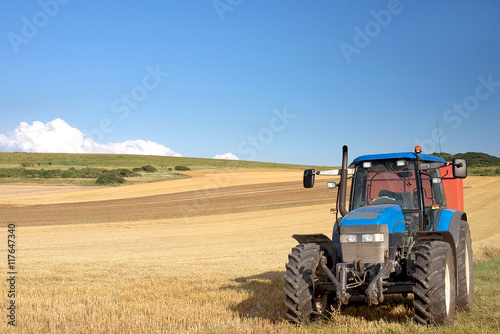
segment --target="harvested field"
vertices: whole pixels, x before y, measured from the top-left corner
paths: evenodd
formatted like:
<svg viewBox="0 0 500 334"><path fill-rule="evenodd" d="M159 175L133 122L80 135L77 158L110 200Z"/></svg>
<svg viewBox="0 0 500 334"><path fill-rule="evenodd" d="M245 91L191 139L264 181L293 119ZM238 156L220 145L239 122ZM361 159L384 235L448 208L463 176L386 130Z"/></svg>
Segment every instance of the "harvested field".
<svg viewBox="0 0 500 334"><path fill-rule="evenodd" d="M291 181L300 182L303 172L299 170L277 170L255 169L253 170L218 170L188 171L182 173L190 177L185 179L136 184L117 187L91 187L79 187L82 192L73 193L69 190L76 187L68 187L67 193L60 192L52 195L45 193L47 189L51 189L55 187L39 186L33 186L29 188L25 186L20 186L18 191L25 189L24 196L16 196L16 198L0 197L0 204L12 204L25 205L71 203L90 202L107 200L126 199L191 191L202 191L233 186L242 186ZM12 191L13 185L0 185L0 191L6 189Z"/></svg>
<svg viewBox="0 0 500 334"><path fill-rule="evenodd" d="M494 257L500 258L500 177L468 177L464 182L464 192L465 210L467 214L470 225L475 259L482 259Z"/></svg>
<svg viewBox="0 0 500 334"><path fill-rule="evenodd" d="M12 201L13 198L32 196L36 194L39 196L47 196L55 194L88 191L92 189L88 187L82 186L46 186L28 185L11 184L7 185L0 185L0 201L3 199L7 201Z"/></svg>
<svg viewBox="0 0 500 334"><path fill-rule="evenodd" d="M419 326L413 322L408 300L390 299L377 307L350 307L334 314L330 323L298 327L283 321L283 274L288 252L296 243L290 236L295 233L331 233L334 217L328 213L333 205L336 191L329 191L318 181L315 189L302 189L300 171L256 171L236 170L229 172L194 172L194 178L146 184L24 197L0 198L1 221L5 224L15 221L18 265L18 331L25 333L135 333L222 332L226 333L313 332L353 332L368 333L380 331L425 333L443 331ZM495 241L499 238L500 178L470 177L465 180L465 200L472 233L475 260L491 258L500 248ZM493 284L492 297L482 291L477 295L474 312L458 314L455 328L447 332L499 331L498 318L500 310L498 276L489 276ZM6 321L0 323L0 332L8 332ZM0 231L0 238L7 241L6 228Z"/></svg>

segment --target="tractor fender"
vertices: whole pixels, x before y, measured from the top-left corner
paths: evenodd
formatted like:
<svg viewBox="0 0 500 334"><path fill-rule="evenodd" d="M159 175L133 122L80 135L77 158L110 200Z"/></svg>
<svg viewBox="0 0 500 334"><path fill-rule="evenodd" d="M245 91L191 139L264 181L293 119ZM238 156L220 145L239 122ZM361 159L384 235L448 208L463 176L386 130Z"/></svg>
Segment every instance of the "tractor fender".
<svg viewBox="0 0 500 334"><path fill-rule="evenodd" d="M336 251L331 239L323 234L293 234L292 237L300 244L316 244L318 245L327 252L326 256L330 258L328 262L332 262L335 263L336 257Z"/></svg>
<svg viewBox="0 0 500 334"><path fill-rule="evenodd" d="M459 238L460 226L462 220L467 221L467 217L465 212L455 210L443 209L441 212L437 225L436 231L446 231L450 232L453 238L454 247L458 247Z"/></svg>
<svg viewBox="0 0 500 334"><path fill-rule="evenodd" d="M461 220L467 220L466 214L463 212L455 210L443 209L438 215L438 221L437 226L434 230L428 231L420 231L416 232L416 239L421 242L426 241L433 241L437 240L444 241L450 244L454 255L456 257L455 251L458 246L459 238L460 226Z"/></svg>

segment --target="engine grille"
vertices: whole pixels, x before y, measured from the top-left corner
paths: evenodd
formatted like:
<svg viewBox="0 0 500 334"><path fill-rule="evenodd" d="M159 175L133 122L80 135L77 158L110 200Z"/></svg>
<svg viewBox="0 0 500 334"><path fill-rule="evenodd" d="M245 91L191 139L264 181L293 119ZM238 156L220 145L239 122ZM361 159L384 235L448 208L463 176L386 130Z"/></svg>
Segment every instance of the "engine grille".
<svg viewBox="0 0 500 334"><path fill-rule="evenodd" d="M357 242L341 243L343 262L352 262L356 260L361 260L365 263L384 263L384 254L388 247L389 236L388 233L388 226L384 224L385 225L372 225L340 226L340 235L357 235ZM362 234L374 234L377 233L382 233L385 239L381 242L362 242Z"/></svg>

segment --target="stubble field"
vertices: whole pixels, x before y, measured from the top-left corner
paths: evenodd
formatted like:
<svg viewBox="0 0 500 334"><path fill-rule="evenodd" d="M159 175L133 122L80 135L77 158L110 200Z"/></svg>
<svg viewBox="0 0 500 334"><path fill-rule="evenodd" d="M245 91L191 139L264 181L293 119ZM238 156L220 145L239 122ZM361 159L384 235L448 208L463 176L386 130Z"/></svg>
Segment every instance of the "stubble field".
<svg viewBox="0 0 500 334"><path fill-rule="evenodd" d="M231 170L189 172L192 178L109 188L82 188L54 189L41 186L0 186L1 240L5 240L3 254L7 254L7 224L16 224L17 308L17 328L8 327L6 317L0 324L0 332L43 333L236 333L407 332L421 333L434 332L499 332L500 298L500 244L500 177L470 177L465 180L465 202L472 233L476 279L476 297L474 310L469 313L457 313L455 328L426 328L415 324L412 318L411 299L391 298L379 306L369 308L362 304L333 311L331 320L307 326L296 326L284 321L283 292L284 267L289 251L296 243L290 236L295 233L331 233L334 217L329 214L330 207L334 206L335 193L322 186L323 180L313 189L302 189L300 170ZM3 306L9 301L4 292Z"/></svg>

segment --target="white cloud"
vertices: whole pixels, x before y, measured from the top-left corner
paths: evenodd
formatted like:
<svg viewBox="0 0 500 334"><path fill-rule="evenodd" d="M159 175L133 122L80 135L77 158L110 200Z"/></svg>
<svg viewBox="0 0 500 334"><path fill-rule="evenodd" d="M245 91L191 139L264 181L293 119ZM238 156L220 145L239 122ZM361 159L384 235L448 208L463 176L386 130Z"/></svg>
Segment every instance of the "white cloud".
<svg viewBox="0 0 500 334"><path fill-rule="evenodd" d="M175 156L181 156L180 154L163 145L147 140L129 140L119 143L110 143L102 144L96 143L90 138L86 138L84 134L79 130L70 126L63 120L59 118L45 124L36 120L31 126L25 122L21 122L14 132L6 135L0 133L0 151L15 152L13 151L28 152L51 153L105 153L128 154L156 155Z"/></svg>
<svg viewBox="0 0 500 334"><path fill-rule="evenodd" d="M233 154L229 152L229 153L224 154L220 155L216 155L212 158L214 159L218 159L235 160L239 160L239 158Z"/></svg>

